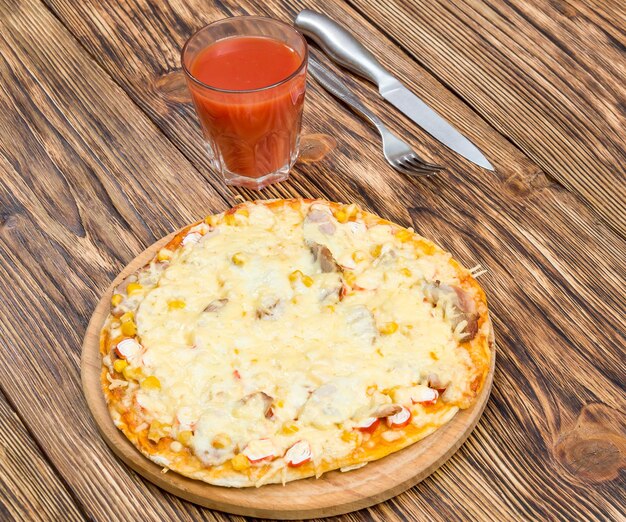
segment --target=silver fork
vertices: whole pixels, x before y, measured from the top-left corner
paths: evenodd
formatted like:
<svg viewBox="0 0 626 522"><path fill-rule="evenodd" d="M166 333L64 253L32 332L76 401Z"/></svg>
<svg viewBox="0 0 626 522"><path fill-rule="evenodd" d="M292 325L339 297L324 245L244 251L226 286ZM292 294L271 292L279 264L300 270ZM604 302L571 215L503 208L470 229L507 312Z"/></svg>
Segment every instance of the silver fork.
<svg viewBox="0 0 626 522"><path fill-rule="evenodd" d="M380 119L371 111L352 93L344 82L339 77L316 60L313 56L309 55L308 69L312 76L331 94L348 105L356 112L374 125L381 135L383 143L383 152L386 159L393 168L405 174L413 176L430 176L444 169L442 166L427 162L421 158L403 141L389 131Z"/></svg>

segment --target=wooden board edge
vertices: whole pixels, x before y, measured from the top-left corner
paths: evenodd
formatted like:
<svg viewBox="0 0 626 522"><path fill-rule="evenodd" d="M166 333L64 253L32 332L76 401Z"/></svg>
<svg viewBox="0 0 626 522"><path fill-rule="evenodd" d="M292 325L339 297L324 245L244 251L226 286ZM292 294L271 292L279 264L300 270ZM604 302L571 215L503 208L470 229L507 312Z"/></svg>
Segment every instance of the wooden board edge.
<svg viewBox="0 0 626 522"><path fill-rule="evenodd" d="M186 500L208 508L238 515L289 520L340 515L368 507L385 501L413 487L434 472L448 460L467 439L477 424L488 401L493 383L496 355L496 349L492 327L490 343L492 355L489 371L482 389L476 401L469 409L458 412L453 419L430 436L396 453L369 464L363 468L346 473L336 471L327 473L319 479L306 479L289 483L285 486L277 485L265 485L261 489L247 488L237 489L209 485L183 476L171 471L164 473L162 468L141 454L114 424L110 417L100 382L101 366L99 348L99 334L109 308L109 300L114 287L128 275L149 262L158 250L180 231L176 231L156 242L133 259L118 275L104 293L95 308L86 330L81 353L81 377L83 393L92 416L102 437L116 456L137 473L159 487ZM250 503L250 497L267 488L292 488L308 481L312 484L338 477L340 483L358 474L367 474L373 469L404 456L409 456L424 445L433 446L457 427L461 427L450 444L424 467L409 477L382 488L379 492L362 495L357 494L340 504L328 504L315 507L297 507L277 511L275 506ZM234 498L234 502L221 498L222 494ZM198 494L195 490L204 490L205 494Z"/></svg>

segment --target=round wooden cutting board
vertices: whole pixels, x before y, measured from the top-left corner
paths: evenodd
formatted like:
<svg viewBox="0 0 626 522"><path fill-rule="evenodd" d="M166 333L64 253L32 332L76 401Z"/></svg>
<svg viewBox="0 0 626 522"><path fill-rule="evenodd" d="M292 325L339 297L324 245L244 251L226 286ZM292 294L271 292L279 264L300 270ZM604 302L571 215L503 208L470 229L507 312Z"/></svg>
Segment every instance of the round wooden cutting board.
<svg viewBox="0 0 626 522"><path fill-rule="evenodd" d="M405 449L368 464L362 468L344 473L337 471L326 473L319 479L310 478L291 482L286 485L266 485L259 488L228 488L211 485L187 478L172 471L163 472L163 468L144 457L112 423L101 388L100 375L102 366L99 350L99 334L109 310L113 288L123 279L149 262L160 248L166 244L177 233L173 233L154 244L134 259L119 275L100 300L89 323L82 347L81 372L84 395L104 439L118 457L138 473L158 486L173 494L206 507L235 514L280 519L297 519L337 515L360 509L386 500L412 487L437 469L461 446L477 423L487 402L492 385L495 362L495 346L492 342L493 355L489 373L484 386L474 405L469 409L461 411L447 424L433 434Z"/></svg>

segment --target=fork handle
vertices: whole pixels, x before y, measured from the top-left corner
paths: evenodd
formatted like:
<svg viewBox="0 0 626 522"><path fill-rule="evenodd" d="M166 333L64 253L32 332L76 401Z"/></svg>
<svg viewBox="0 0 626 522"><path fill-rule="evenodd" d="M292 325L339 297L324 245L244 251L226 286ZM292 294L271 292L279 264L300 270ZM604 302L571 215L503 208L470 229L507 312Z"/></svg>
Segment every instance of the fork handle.
<svg viewBox="0 0 626 522"><path fill-rule="evenodd" d="M354 95L343 81L333 72L325 67L320 63L309 53L308 66L308 71L324 89L346 104L363 117L370 121L380 132L385 128L383 122Z"/></svg>
<svg viewBox="0 0 626 522"><path fill-rule="evenodd" d="M311 10L304 9L297 16L294 23L297 28L304 34L315 41L333 61L374 83L380 88L385 84L397 81L363 45L343 27L327 16Z"/></svg>

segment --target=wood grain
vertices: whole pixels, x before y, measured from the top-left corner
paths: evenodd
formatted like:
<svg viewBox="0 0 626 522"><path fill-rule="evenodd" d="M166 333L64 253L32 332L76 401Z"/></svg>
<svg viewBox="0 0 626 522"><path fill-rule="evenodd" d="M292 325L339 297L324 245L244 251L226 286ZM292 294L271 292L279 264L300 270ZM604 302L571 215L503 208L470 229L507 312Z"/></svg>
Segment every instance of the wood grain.
<svg viewBox="0 0 626 522"><path fill-rule="evenodd" d="M0 231L0 277L3 294L0 327L5 344L0 355L0 381L11 402L24 413L26 425L82 504L88 518L129 519L168 519L189 520L200 511L191 507L181 513L181 502L144 483L111 455L99 436L82 397L79 376L80 342L95 301L119 268L121 260L171 229L172 219L192 220L192 200L217 211L226 205L154 126L93 63L41 3L0 3L1 94L0 99L0 200L2 204ZM182 179L195 186L194 194L176 191L174 181ZM146 203L151 199L168 198L167 212ZM47 501L54 501L51 490Z"/></svg>
<svg viewBox="0 0 626 522"><path fill-rule="evenodd" d="M423 66L432 72L495 128L505 135L550 176L579 196L623 236L626 231L626 147L624 137L626 125L626 55L624 51L624 25L614 13L623 2L615 1L602 2L607 20L613 19L618 32L616 37L606 33L605 27L613 27L611 22L597 25L597 17L587 14L599 9L587 9L580 0L492 1L473 0L465 2L394 0L386 2L370 2L366 0L347 1L382 28Z"/></svg>
<svg viewBox="0 0 626 522"><path fill-rule="evenodd" d="M564 156L563 142L550 139L537 145L532 135L553 117L551 106L515 95L522 81L508 73L508 61L494 59L495 84L490 76L457 77L428 65L441 82L356 12L340 2L184 2L48 0L49 9L39 2L5 2L0 5L0 328L4 343L0 356L0 384L29 431L92 520L230 520L225 516L178 500L142 480L113 457L101 441L80 394L78 378L79 345L96 302L120 269L155 239L212 210L221 210L239 194L223 187L210 173L193 112L175 85L179 46L202 23L232 14L262 13L288 20L302 7L320 8L353 29L413 89L475 139L497 166L495 175L472 167L430 140L372 95L371 86L349 80L366 102L425 157L446 163L448 171L430 180L416 181L396 175L381 159L377 135L311 83L305 109L306 131L334 136L339 146L320 162L298 165L290 180L259 196L317 196L360 203L367 209L415 229L449 249L469 267L479 262L489 270L483 279L499 335L499 357L492 397L478 426L463 447L444 466L413 489L385 503L344 517L340 520L619 520L623 513L624 467L612 452L626 435L618 420L626 409L623 392L625 336L623 298L626 244L617 233L613 198L576 190L574 184L586 184L579 155ZM544 59L533 62L534 71L525 76L525 89L550 89L544 78L557 69L579 91L576 106L558 105L577 124L583 116L610 132L614 121L593 100L592 82L587 91L574 74ZM618 5L579 2L569 28L583 15L616 42L625 42ZM412 18L402 34L405 45L423 49L431 64L448 63L447 46L425 46ZM607 145L588 152L617 176L625 164ZM529 41L552 47L550 37L566 46L570 38L559 25L544 28L544 41L535 30ZM464 38L475 44L477 23L470 16L450 45ZM508 104L479 105L486 91L505 92ZM431 17L445 19L457 5L433 3ZM525 41L517 41L516 54L539 53L536 43L524 52ZM381 27L394 18L372 11L371 18ZM494 0L484 6L508 13L508 3ZM156 88L155 81L169 73L174 86ZM531 159L523 143L541 146ZM574 2L553 3L567 13Z"/></svg>
<svg viewBox="0 0 626 522"><path fill-rule="evenodd" d="M72 521L85 520L84 516L72 497L72 493L61 480L40 450L17 415L6 401L4 395L0 392L0 492L0 519L5 521L14 520L18 521L51 519Z"/></svg>
<svg viewBox="0 0 626 522"><path fill-rule="evenodd" d="M224 488L189 479L172 471L163 474L163 468L144 457L113 423L102 390L102 356L100 352L100 335L109 312L112 292L124 279L149 263L163 246L170 242L176 233L172 233L144 250L123 269L100 299L90 320L83 342L81 360L81 375L85 397L103 438L118 456L133 469L158 486L181 497L201 505L230 513L290 520L342 514L373 505L397 495L414 486L441 466L463 443L476 425L485 407L491 390L496 357L495 345L491 342L492 360L484 386L471 408L459 412L450 422L422 441L378 461L369 463L363 468L346 473L335 471L324 474L321 478L300 480L283 485L267 485L260 488Z"/></svg>
<svg viewBox="0 0 626 522"><path fill-rule="evenodd" d="M290 21L305 4L301 2L221 2L210 8L202 0L162 3L157 6L131 0L127 9L112 0L105 9L99 9L100 2L77 3L65 0L46 0L47 4L72 31L94 58L163 131L200 172L207 173L211 171L193 108L186 100L180 70L179 50L192 32L205 24L225 16L247 14L263 14ZM353 151L345 146L337 148L335 157L330 159L331 168L300 165L293 173L291 183L271 187L259 194L237 190L247 198L294 197L326 197L332 200L361 200L368 193L373 205L394 211L396 197L384 188L390 170L379 152L378 136L359 120L351 117L311 80L308 99L305 104L304 133L323 133L334 137L347 136L350 143L362 143ZM425 72L412 66L415 80L424 80L426 89L441 94L441 103L446 104L462 123L460 127L476 140L497 163L507 164L506 174L521 176L523 167L529 165L523 155L499 136L490 126L480 121L466 105ZM428 141L424 143L423 134L418 131L407 132L407 127L398 125L401 120L396 118L389 126L408 138L417 151L426 157L476 173L480 170L461 161L445 147ZM338 4L331 4L325 8L329 14L339 19L346 18L345 8ZM374 163L355 169L350 168L365 150ZM395 61L396 68L406 65L390 47L387 52ZM323 106L313 102L311 98L320 96L331 102ZM378 113L389 113L384 107L374 107ZM405 211L395 217L407 220ZM369 89L359 88L360 92L370 95ZM161 34L162 27L168 27L167 34ZM346 179L345 183L337 182L338 178Z"/></svg>

